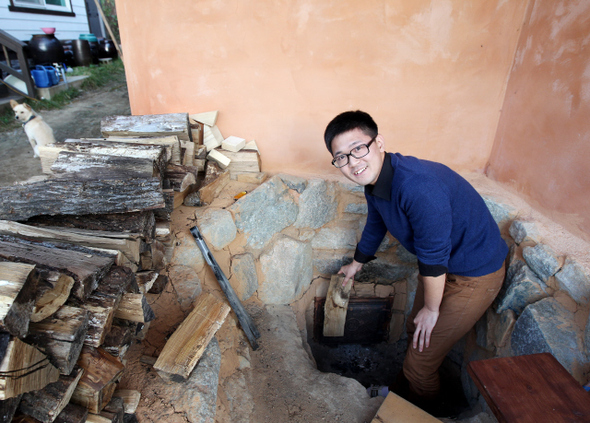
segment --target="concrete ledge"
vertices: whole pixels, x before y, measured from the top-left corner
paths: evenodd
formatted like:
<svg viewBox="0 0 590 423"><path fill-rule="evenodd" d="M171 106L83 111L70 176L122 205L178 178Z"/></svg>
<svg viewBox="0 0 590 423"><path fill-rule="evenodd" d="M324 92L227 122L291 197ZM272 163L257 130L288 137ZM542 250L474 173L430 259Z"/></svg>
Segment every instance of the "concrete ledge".
<svg viewBox="0 0 590 423"><path fill-rule="evenodd" d="M45 88L35 88L36 93L38 98L42 99L49 100L58 93L65 90L69 88L79 88L85 79L89 78L87 75L73 76L67 76L67 85L65 82L61 82L58 84L51 87Z"/></svg>

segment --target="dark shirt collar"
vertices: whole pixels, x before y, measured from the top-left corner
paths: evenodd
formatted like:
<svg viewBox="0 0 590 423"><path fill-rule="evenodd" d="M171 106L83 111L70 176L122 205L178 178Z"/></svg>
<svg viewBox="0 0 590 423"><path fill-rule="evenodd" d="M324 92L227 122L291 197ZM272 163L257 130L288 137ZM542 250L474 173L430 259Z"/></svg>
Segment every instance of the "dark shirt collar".
<svg viewBox="0 0 590 423"><path fill-rule="evenodd" d="M394 169L391 162L391 158L389 153L386 153L384 157L382 168L376 183L373 185L365 185L365 193L381 198L387 201L391 201L391 190L393 179L394 173Z"/></svg>

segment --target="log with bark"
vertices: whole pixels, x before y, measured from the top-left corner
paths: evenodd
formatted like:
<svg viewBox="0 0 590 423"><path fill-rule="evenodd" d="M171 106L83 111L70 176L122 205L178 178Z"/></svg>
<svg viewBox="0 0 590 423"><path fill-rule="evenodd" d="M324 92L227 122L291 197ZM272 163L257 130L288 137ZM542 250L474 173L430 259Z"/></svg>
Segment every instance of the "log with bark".
<svg viewBox="0 0 590 423"><path fill-rule="evenodd" d="M39 271L41 276L37 291L37 296L31 317L31 322L39 322L52 315L67 301L74 283L74 278L59 272L42 269Z"/></svg>
<svg viewBox="0 0 590 423"><path fill-rule="evenodd" d="M0 204L0 219L16 221L26 220L34 216L63 214L72 215L114 213L121 213L160 209L165 206L160 180L156 178L137 178L117 180L92 180L86 181L55 179L32 183L0 187L0 196L4 199Z"/></svg>
<svg viewBox="0 0 590 423"><path fill-rule="evenodd" d="M18 337L23 337L27 334L30 319L36 299L36 292L40 277L39 272L35 269L35 265L22 263L0 262L0 330L4 330Z"/></svg>
<svg viewBox="0 0 590 423"><path fill-rule="evenodd" d="M192 141L188 113L172 113L170 114L164 114L121 116L106 116L101 121L101 132L104 137L149 137L168 136L173 135L184 141Z"/></svg>
<svg viewBox="0 0 590 423"><path fill-rule="evenodd" d="M156 317L144 294L125 293L122 297L118 308L115 313L115 317L122 319L140 323L146 323L151 321Z"/></svg>
<svg viewBox="0 0 590 423"><path fill-rule="evenodd" d="M88 415L88 408L73 404L70 401L58 416L54 422L55 423L85 423Z"/></svg>

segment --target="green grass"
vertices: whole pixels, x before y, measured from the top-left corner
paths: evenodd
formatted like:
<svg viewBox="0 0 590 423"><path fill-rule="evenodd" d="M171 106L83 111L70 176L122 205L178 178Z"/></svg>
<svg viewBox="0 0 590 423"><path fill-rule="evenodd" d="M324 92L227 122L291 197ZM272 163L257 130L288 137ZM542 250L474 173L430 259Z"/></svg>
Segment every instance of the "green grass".
<svg viewBox="0 0 590 423"><path fill-rule="evenodd" d="M109 84L118 86L126 83L123 62L119 59L110 63L98 65L92 65L88 67L75 67L71 73L67 73L67 77L79 75L88 75L79 89L75 88L71 88L60 92L53 96L51 100L45 100L25 99L25 103L29 104L32 108L38 111L59 109L69 104L84 91L90 91L95 90ZM0 132L17 128L21 124L14 119L14 114L11 109L8 109L0 114Z"/></svg>

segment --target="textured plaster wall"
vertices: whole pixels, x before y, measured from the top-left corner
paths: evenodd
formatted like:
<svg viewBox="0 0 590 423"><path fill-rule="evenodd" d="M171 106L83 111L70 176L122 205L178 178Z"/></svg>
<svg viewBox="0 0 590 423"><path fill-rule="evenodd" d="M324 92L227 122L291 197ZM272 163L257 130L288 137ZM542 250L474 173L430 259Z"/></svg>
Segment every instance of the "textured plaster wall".
<svg viewBox="0 0 590 423"><path fill-rule="evenodd" d="M498 181L510 184L536 207L543 210L570 230L586 239L590 238L590 2L583 0L556 1L552 0L530 0L510 77L494 146L487 174Z"/></svg>
<svg viewBox="0 0 590 423"><path fill-rule="evenodd" d="M220 111L218 125L224 136L234 135L256 140L261 150L263 170L273 172L331 174L330 157L322 142L324 127L335 115L348 109L361 109L373 114L385 138L387 149L443 162L458 170L481 170L485 167L493 145L508 74L512 63L527 2L499 0L274 0L177 0L170 2L151 0L117 0L117 6L132 110L133 114Z"/></svg>

